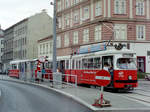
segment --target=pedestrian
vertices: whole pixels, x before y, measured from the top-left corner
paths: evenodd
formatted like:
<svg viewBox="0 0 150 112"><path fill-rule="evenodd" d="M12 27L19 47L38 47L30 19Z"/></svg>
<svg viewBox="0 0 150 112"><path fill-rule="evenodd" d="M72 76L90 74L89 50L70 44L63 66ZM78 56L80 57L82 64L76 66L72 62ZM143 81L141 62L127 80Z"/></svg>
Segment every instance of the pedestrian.
<svg viewBox="0 0 150 112"><path fill-rule="evenodd" d="M110 66L109 65L106 61L104 64L103 70L109 71Z"/></svg>
<svg viewBox="0 0 150 112"><path fill-rule="evenodd" d="M45 68L43 63L42 72L42 80L41 80L43 83L43 79L46 73Z"/></svg>

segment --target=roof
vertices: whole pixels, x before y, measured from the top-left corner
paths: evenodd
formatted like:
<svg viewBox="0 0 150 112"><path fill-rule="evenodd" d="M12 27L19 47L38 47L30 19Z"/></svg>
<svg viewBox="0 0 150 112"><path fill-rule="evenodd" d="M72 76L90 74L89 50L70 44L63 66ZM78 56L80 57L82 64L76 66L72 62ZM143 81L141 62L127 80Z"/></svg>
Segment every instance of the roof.
<svg viewBox="0 0 150 112"><path fill-rule="evenodd" d="M101 51L89 53L76 55L72 56L75 58L80 57L90 56L94 57L95 55L95 57L101 55L108 55L117 54L130 53L136 54L134 51L127 49L118 50L114 49L108 49L110 50Z"/></svg>
<svg viewBox="0 0 150 112"><path fill-rule="evenodd" d="M38 39L38 43L48 40L49 40L54 37L52 36L54 35L50 35L50 36L43 38L39 40Z"/></svg>
<svg viewBox="0 0 150 112"><path fill-rule="evenodd" d="M9 64L16 64L22 62L26 62L30 60L14 60L9 62L11 63Z"/></svg>
<svg viewBox="0 0 150 112"><path fill-rule="evenodd" d="M5 31L10 29L24 22L28 20L28 18L26 18L22 20L13 25L6 29L5 30Z"/></svg>

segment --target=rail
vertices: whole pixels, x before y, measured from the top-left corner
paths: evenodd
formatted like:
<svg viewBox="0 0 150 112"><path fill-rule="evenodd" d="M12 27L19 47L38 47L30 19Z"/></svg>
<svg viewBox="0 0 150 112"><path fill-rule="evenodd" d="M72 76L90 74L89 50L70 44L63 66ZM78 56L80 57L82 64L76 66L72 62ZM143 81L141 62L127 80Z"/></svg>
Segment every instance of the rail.
<svg viewBox="0 0 150 112"><path fill-rule="evenodd" d="M46 84L51 83L53 85L62 85L62 88L65 84L66 85L74 87L77 87L77 76L75 75L67 74L63 74L58 72L54 73L46 73L42 74L41 72L37 73L36 77L35 74L34 74L30 72L19 72L19 79L24 81L28 81L36 83L40 83L49 82Z"/></svg>

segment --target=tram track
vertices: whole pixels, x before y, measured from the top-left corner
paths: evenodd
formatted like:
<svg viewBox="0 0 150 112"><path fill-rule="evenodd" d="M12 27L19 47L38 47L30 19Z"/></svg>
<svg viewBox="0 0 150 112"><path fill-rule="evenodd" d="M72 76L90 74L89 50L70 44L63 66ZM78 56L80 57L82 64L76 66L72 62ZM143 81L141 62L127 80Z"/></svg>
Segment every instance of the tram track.
<svg viewBox="0 0 150 112"><path fill-rule="evenodd" d="M130 100L133 100L144 104L150 106L150 95L144 94L145 93L141 94L143 93L139 93L135 91L135 92L130 93L126 94L126 93L119 96L122 96Z"/></svg>
<svg viewBox="0 0 150 112"><path fill-rule="evenodd" d="M141 101L145 103L146 103L150 104L150 100L149 100L144 100L148 98L142 99L138 97L131 96L127 95L123 95L126 97L130 99ZM150 99L150 96L148 96L149 99ZM143 95L141 96L147 97ZM138 95L140 95L139 93Z"/></svg>

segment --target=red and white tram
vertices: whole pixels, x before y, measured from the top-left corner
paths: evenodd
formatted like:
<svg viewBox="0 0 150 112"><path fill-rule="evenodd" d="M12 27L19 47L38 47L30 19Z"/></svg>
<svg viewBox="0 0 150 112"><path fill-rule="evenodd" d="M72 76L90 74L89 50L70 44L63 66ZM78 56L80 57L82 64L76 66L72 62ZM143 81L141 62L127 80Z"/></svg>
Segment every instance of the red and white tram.
<svg viewBox="0 0 150 112"><path fill-rule="evenodd" d="M37 79L39 78L39 74L41 75L40 78L42 78L42 72L44 69L44 78L50 78L52 77L52 63L47 60L46 57L40 57L39 59L29 60L19 60L11 61L10 63L10 67L8 75L11 77L21 78L20 72L21 73L26 76L23 77L27 77L27 75L31 75L28 77L31 77ZM49 76L50 74L51 76Z"/></svg>
<svg viewBox="0 0 150 112"><path fill-rule="evenodd" d="M77 77L77 84L86 84L90 85L101 86L97 84L95 79L96 73L103 69L105 64L109 65L109 72L111 75L111 82L108 86L108 87L122 89L127 89L134 88L138 86L137 76L136 55L133 51L126 49L121 49L117 50L111 47L107 47L107 50L105 45L95 45L94 47L88 48L84 47L85 48L80 48L79 54L66 56L62 57L57 57L57 65L63 74L67 74L67 77L64 78L65 81L75 82L75 77L72 77L72 75L76 75ZM41 61L41 59L37 59L39 60L34 60L30 61L26 60L20 61L12 61L10 64L12 68L9 72L9 76L13 76L19 78L19 73L20 71L25 71L32 70L32 78L34 75L35 79L37 77L37 73L42 71L43 65L47 73L48 73L46 77L48 77L48 74L51 74L52 67L52 63L53 62L44 60L45 61ZM99 49L99 51L97 51L93 48ZM89 52L89 48L92 51L93 52ZM69 73L70 75L69 80L68 77ZM22 67L24 67L24 70L23 69ZM31 63L30 64L30 65L27 64Z"/></svg>
<svg viewBox="0 0 150 112"><path fill-rule="evenodd" d="M115 50L117 49L107 49L107 51L104 47L103 51L101 51L90 53L85 53L77 55L69 56L63 59L60 58L59 64L60 68L63 73L68 74L77 75L77 83L80 84L84 84L100 86L101 85L97 85L95 78L96 73L101 70L103 69L105 64L109 65L109 72L111 75L111 82L108 86L108 87L122 89L128 89L132 88L137 87L138 83L137 82L137 74L136 59L136 55L134 52L127 49ZM76 80L72 77L70 77L69 80L70 82L74 82Z"/></svg>

